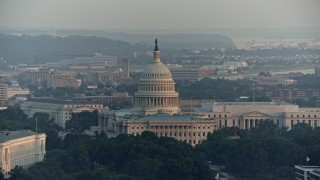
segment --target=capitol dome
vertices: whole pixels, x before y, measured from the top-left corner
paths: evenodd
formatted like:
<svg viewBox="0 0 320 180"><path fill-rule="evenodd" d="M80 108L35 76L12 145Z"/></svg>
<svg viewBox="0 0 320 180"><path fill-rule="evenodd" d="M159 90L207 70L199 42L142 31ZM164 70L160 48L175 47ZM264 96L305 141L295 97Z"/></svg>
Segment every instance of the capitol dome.
<svg viewBox="0 0 320 180"><path fill-rule="evenodd" d="M143 74L143 78L150 79L157 79L172 78L170 70L169 71L168 67L161 63L156 63L148 65L146 69L144 70Z"/></svg>
<svg viewBox="0 0 320 180"><path fill-rule="evenodd" d="M156 38L154 53L153 51L153 56L154 60L153 63L147 66L143 73L143 75L138 84L138 92L135 93L134 111L136 115L144 115L160 113L175 114L180 112L178 105L178 94L175 90L175 83L172 78L171 73L167 66L162 63L160 59L160 53L159 49L157 45L157 40Z"/></svg>

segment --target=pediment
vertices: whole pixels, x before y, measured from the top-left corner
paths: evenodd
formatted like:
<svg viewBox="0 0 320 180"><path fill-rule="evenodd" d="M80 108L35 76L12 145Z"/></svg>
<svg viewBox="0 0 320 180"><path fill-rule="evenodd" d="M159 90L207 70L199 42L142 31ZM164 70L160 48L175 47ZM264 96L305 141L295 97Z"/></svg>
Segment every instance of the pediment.
<svg viewBox="0 0 320 180"><path fill-rule="evenodd" d="M241 115L243 117L270 117L270 115L268 114L256 111L251 111L253 112L248 112Z"/></svg>
<svg viewBox="0 0 320 180"><path fill-rule="evenodd" d="M80 107L72 109L72 112L76 113L79 112L87 111L91 112L97 109L91 107L85 106L81 106L83 107Z"/></svg>

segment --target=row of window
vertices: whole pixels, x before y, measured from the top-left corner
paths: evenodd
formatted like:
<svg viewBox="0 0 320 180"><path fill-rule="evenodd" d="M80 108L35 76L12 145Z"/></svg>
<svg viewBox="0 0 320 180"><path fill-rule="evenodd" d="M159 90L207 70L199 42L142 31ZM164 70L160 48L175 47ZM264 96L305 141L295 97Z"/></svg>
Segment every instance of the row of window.
<svg viewBox="0 0 320 180"><path fill-rule="evenodd" d="M73 107L71 108L77 107L81 107L84 105L67 105L67 107ZM90 105L90 107L103 107L103 105Z"/></svg>
<svg viewBox="0 0 320 180"><path fill-rule="evenodd" d="M291 120L291 126L295 125L294 124L303 123L306 123L310 125L311 127L312 125L312 121L313 121L313 126L316 127L318 126L317 120L301 120L303 121L297 120L296 119L296 123L295 122L295 120ZM320 121L319 122L320 124Z"/></svg>
<svg viewBox="0 0 320 180"><path fill-rule="evenodd" d="M150 129L191 129L191 126L151 126ZM137 126L138 127L133 126L130 128L135 129L144 129L144 128L142 125L141 127ZM210 126L202 126L202 129L210 129ZM194 126L193 125L193 129L201 129L201 126L196 127ZM150 127L145 127L145 129L147 129Z"/></svg>
<svg viewBox="0 0 320 180"><path fill-rule="evenodd" d="M221 118L223 115L219 114L220 115L213 114L213 116L209 114L208 117L210 118L211 117L216 118L217 117ZM224 117L228 117L226 116L228 115L224 114Z"/></svg>
<svg viewBox="0 0 320 180"><path fill-rule="evenodd" d="M295 115L291 114L291 118L295 117L293 116ZM308 115L308 118L311 118L311 115ZM299 115L296 115L297 118L299 118ZM305 118L305 115L302 115L303 118ZM318 116L314 115L314 119L315 118Z"/></svg>
<svg viewBox="0 0 320 180"><path fill-rule="evenodd" d="M256 124L257 123L261 120L265 120L263 119L245 119L244 122L247 123L245 122L250 122L250 121ZM233 119L232 124L232 126L236 126L240 126L240 121L242 120L238 119L237 121L237 125L236 125L236 121L237 120ZM219 120L219 128L223 127L222 126L222 120ZM228 123L227 125L227 120L224 120L224 126L226 126L227 128ZM280 121L278 118L276 121L277 125L279 125ZM272 120L273 122L273 119L269 119Z"/></svg>
<svg viewBox="0 0 320 180"><path fill-rule="evenodd" d="M164 132L166 133L154 133L158 136L163 137L197 137L195 136L202 137L206 137L209 133L210 132L205 132L199 133L201 132L195 133L189 133L191 132L187 133L186 132L182 133L178 133L174 132L176 133L169 132L171 133ZM138 132L136 133L132 133L132 135L140 135L140 133Z"/></svg>
<svg viewBox="0 0 320 180"><path fill-rule="evenodd" d="M150 73L151 74L148 73L144 75L147 77L170 77L168 75L164 73L165 74L160 74L154 73L156 74Z"/></svg>
<svg viewBox="0 0 320 180"><path fill-rule="evenodd" d="M174 86L140 86L139 89L141 91L174 91Z"/></svg>

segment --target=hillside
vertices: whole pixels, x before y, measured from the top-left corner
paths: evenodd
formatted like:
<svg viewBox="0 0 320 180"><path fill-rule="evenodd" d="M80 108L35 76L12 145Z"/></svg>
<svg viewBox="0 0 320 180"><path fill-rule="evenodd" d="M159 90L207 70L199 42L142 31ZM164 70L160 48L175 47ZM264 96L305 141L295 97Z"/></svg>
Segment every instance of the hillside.
<svg viewBox="0 0 320 180"><path fill-rule="evenodd" d="M144 46L138 45L132 45L126 42L121 41L111 40L106 38L90 36L79 36L59 37L43 35L39 36L31 36L27 35L17 36L0 34L0 53L10 64L23 63L42 63L57 59L60 57L88 56L91 56L95 53L102 53L107 55L120 56L132 56L133 52L148 49Z"/></svg>

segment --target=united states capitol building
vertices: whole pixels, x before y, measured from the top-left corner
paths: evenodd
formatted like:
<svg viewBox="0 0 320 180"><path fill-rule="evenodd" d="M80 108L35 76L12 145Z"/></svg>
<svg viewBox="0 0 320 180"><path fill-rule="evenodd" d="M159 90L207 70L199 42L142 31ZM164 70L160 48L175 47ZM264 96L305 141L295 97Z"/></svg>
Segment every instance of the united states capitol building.
<svg viewBox="0 0 320 180"><path fill-rule="evenodd" d="M138 84L138 90L135 94L134 105L132 109L123 110L116 112L105 110L101 110L99 114L98 126L91 127L91 130L96 133L105 132L110 136L115 136L122 133L134 135L138 135L145 131L149 131L153 132L160 137L171 137L180 141L184 141L194 146L207 138L208 134L220 128L227 127L238 127L241 129L250 129L256 127L261 120L271 120L280 127L286 127L290 130L296 123L306 123L314 127L320 126L320 108L301 108L297 105L285 103L263 102L227 102L203 104L203 107L193 112L181 112L179 105L179 95L175 88L175 83L172 77L170 70L161 62L159 50L156 39L153 55L153 62L145 68L143 75Z"/></svg>
<svg viewBox="0 0 320 180"><path fill-rule="evenodd" d="M181 141L185 141L192 145L196 145L207 138L208 133L215 131L218 127L217 122L209 118L196 115L181 113L179 106L179 95L175 88L175 83L172 77L170 70L161 62L159 50L156 39L153 55L153 63L147 66L144 71L143 75L138 84L138 90L135 94L134 107L126 112L120 113L101 110L99 114L98 126L92 127L92 130L96 133L104 131L110 136L114 136L122 133L134 135L138 135L145 131L150 131L161 137L171 137Z"/></svg>

